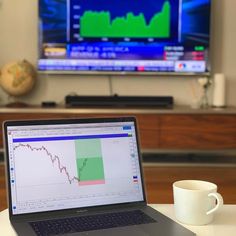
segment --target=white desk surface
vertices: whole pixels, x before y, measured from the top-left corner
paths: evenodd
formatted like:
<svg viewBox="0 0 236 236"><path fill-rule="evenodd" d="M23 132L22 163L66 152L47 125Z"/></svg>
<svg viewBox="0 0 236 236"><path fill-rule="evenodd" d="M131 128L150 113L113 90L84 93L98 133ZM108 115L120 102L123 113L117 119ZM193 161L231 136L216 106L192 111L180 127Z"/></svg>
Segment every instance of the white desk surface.
<svg viewBox="0 0 236 236"><path fill-rule="evenodd" d="M215 217L214 221L210 224L203 226L196 226L182 225L192 231L198 236L235 236L236 234L236 205L224 205L215 215ZM7 209L1 212L0 213L0 235L3 236L16 236L16 234L10 224L8 217L8 211ZM167 216L176 221L174 215L174 209L172 204L153 204L149 205L151 206L163 214Z"/></svg>

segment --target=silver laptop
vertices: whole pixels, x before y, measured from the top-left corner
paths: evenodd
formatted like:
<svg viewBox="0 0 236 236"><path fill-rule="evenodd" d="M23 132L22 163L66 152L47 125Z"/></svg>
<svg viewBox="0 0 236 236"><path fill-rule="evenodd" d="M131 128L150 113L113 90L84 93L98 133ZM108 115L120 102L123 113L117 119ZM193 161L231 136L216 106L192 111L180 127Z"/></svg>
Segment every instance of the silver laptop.
<svg viewBox="0 0 236 236"><path fill-rule="evenodd" d="M9 203L9 215L10 221L17 234L26 236L35 235L41 236L56 235L117 235L128 236L133 235L190 236L194 234L148 206L146 200L137 132L136 122L135 118L129 117L119 118L102 118L24 121L5 121L4 127L6 162L6 172L8 181Z"/></svg>

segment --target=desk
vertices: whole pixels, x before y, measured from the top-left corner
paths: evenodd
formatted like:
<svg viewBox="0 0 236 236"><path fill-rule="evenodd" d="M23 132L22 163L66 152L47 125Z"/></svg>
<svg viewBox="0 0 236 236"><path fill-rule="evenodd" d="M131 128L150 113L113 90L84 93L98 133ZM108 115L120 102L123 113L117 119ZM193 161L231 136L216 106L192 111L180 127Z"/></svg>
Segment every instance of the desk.
<svg viewBox="0 0 236 236"><path fill-rule="evenodd" d="M236 205L225 205L216 213L214 222L211 224L204 226L192 226L181 224L185 227L194 232L199 236L235 236L236 230ZM10 224L10 223L8 219L8 211L7 209L1 212L0 213L0 235L3 236L14 236L16 235ZM167 216L176 221L174 215L174 210L173 205L169 204L152 204L149 206L151 206L163 214Z"/></svg>

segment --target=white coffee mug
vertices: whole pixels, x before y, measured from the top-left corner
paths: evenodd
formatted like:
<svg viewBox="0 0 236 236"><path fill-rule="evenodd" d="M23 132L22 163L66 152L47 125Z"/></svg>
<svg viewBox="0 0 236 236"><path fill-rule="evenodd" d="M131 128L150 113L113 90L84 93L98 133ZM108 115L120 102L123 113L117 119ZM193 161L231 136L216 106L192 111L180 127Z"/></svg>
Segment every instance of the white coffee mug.
<svg viewBox="0 0 236 236"><path fill-rule="evenodd" d="M217 185L209 182L197 180L182 180L176 182L173 184L174 204L175 213L177 220L183 223L193 225L204 225L209 223L213 220L214 212L218 210L223 204L223 199L221 195L217 191Z"/></svg>

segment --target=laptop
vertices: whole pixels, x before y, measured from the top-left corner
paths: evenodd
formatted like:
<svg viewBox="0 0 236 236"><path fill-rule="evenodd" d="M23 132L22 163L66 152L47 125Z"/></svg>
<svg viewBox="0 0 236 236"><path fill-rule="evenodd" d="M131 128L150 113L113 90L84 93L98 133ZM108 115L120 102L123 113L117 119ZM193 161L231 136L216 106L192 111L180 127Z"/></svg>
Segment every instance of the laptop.
<svg viewBox="0 0 236 236"><path fill-rule="evenodd" d="M40 120L6 121L4 125L4 130L6 161L6 170L8 186L9 218L12 225L18 235L35 235L39 236L58 235L79 235L114 236L118 235L127 236L133 235L140 236L154 235L169 236L189 236L196 235L155 210L147 205L144 184L136 121L134 117L119 117L114 118L67 119L53 120Z"/></svg>

